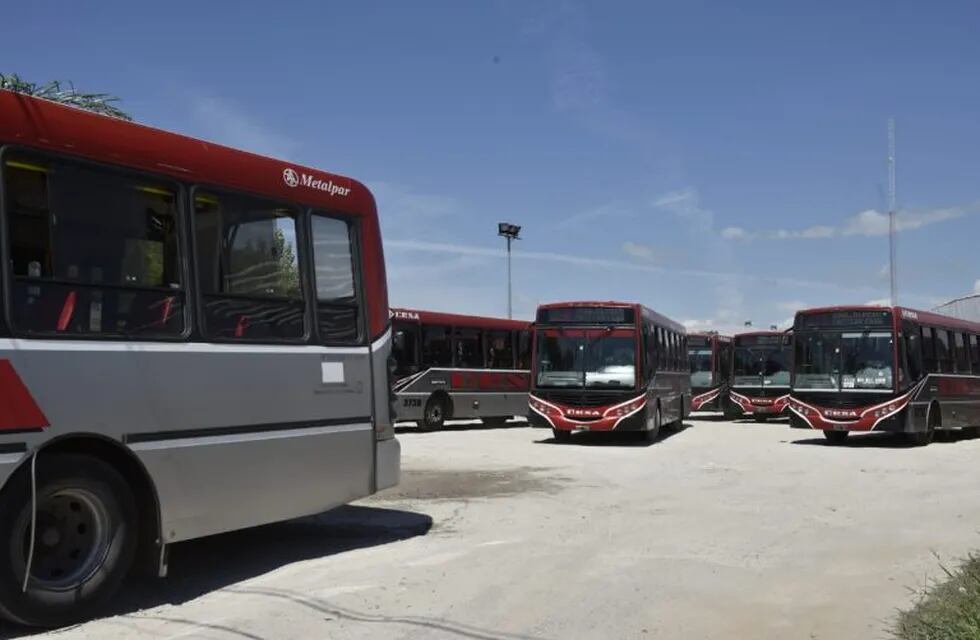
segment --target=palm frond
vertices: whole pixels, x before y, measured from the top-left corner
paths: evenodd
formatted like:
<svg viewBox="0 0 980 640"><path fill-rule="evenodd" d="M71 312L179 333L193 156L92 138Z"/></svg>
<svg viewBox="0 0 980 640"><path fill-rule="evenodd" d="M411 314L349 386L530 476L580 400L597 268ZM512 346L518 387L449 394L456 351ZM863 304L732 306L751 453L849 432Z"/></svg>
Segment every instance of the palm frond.
<svg viewBox="0 0 980 640"><path fill-rule="evenodd" d="M115 104L121 102L119 98L106 93L86 93L77 90L71 82L65 83L58 81L51 81L44 84L40 84L27 81L16 74L0 74L0 88L62 103L71 105L98 113L130 121L134 119Z"/></svg>

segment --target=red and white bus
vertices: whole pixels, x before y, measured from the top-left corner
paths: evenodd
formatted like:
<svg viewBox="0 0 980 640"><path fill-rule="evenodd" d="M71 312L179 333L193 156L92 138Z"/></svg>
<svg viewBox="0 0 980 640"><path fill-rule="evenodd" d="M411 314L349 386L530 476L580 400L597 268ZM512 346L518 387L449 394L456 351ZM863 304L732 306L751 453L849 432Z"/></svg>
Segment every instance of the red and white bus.
<svg viewBox="0 0 980 640"><path fill-rule="evenodd" d="M980 324L927 312L900 307L857 306L810 309L796 313L793 340L795 344L790 405L792 427L820 429L831 442L843 442L851 432L887 431L903 434L912 444L928 444L936 431L980 427Z"/></svg>
<svg viewBox="0 0 980 640"><path fill-rule="evenodd" d="M398 483L400 454L392 423L388 363L391 335L382 244L374 199L366 188L352 179L0 90L0 547L0 615L30 625L60 625L96 614L135 566L165 574L168 545L184 540L320 512Z"/></svg>
<svg viewBox="0 0 980 640"><path fill-rule="evenodd" d="M423 430L440 428L445 420L480 418L484 423L500 426L510 418L526 414L530 352L530 322L406 309L393 309L393 354L396 364L394 390L396 398L396 416L398 420L416 421Z"/></svg>
<svg viewBox="0 0 980 640"><path fill-rule="evenodd" d="M691 411L722 411L729 390L731 371L732 342L730 337L711 332L689 334L687 338L692 397Z"/></svg>
<svg viewBox="0 0 980 640"><path fill-rule="evenodd" d="M790 388L790 376L792 356L792 332L762 331L737 334L733 340L734 350L732 383L727 410L729 417L746 416L762 423L770 418L785 415L788 411Z"/></svg>
<svg viewBox="0 0 980 640"><path fill-rule="evenodd" d="M552 429L556 441L567 441L577 431L636 431L654 440L663 425L679 425L690 412L691 387L685 329L682 325L638 304L614 302L568 302L542 305L538 309L534 329L531 389L529 397L529 420L532 426Z"/></svg>

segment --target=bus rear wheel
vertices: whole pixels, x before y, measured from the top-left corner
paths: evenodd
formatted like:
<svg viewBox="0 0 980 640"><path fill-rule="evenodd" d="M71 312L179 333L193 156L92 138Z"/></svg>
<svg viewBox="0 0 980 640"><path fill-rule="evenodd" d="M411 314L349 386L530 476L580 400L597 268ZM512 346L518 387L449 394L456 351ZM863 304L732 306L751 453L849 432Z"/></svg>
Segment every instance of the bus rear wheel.
<svg viewBox="0 0 980 640"><path fill-rule="evenodd" d="M13 621L30 626L64 626L92 616L111 598L131 568L135 556L138 526L135 499L126 481L115 469L98 459L76 454L41 454L36 461L36 509L32 555L26 593L22 589L31 549L32 511L30 467L23 468L0 495L0 546L0 615Z"/></svg>
<svg viewBox="0 0 980 640"><path fill-rule="evenodd" d="M842 444L848 439L849 433L848 431L836 431L826 430L822 432L824 436L831 444Z"/></svg>
<svg viewBox="0 0 980 640"><path fill-rule="evenodd" d="M444 400L438 397L432 397L426 404L420 426L424 430L434 430L443 428L446 417L446 404Z"/></svg>

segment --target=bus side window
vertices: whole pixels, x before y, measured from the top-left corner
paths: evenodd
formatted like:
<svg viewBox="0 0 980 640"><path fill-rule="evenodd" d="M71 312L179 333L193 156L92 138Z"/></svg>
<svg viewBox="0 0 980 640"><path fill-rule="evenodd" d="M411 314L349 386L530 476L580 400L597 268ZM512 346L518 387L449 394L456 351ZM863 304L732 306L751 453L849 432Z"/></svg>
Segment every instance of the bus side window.
<svg viewBox="0 0 980 640"><path fill-rule="evenodd" d="M953 371L953 358L951 348L952 347L949 332L943 329L933 329L934 339L936 351L936 356L939 366L939 372L948 373Z"/></svg>
<svg viewBox="0 0 980 640"><path fill-rule="evenodd" d="M289 206L241 194L197 192L194 197L199 285L204 308L204 332L209 338L256 342L298 341L306 334L305 309L300 278L296 233L297 212Z"/></svg>
<svg viewBox="0 0 980 640"><path fill-rule="evenodd" d="M972 372L975 374L980 374L980 342L977 335L969 335L970 343L970 358L972 366Z"/></svg>
<svg viewBox="0 0 980 640"><path fill-rule="evenodd" d="M667 365L666 346L664 339L664 330L657 326L657 369L661 370L665 369Z"/></svg>
<svg viewBox="0 0 980 640"><path fill-rule="evenodd" d="M531 351L531 338L529 330L522 330L518 332L518 348L517 369L530 369Z"/></svg>
<svg viewBox="0 0 980 640"><path fill-rule="evenodd" d="M12 332L67 335L75 337L104 336L123 338L177 337L185 331L185 295L180 253L177 189L163 180L31 155L9 154L4 161L3 172L8 230Z"/></svg>
<svg viewBox="0 0 980 640"><path fill-rule="evenodd" d="M513 336L511 332L507 331L496 331L492 330L486 332L485 337L486 360L487 368L496 369L511 369L514 365L514 356L512 340Z"/></svg>
<svg viewBox="0 0 980 640"><path fill-rule="evenodd" d="M915 326L907 323L904 329L905 360L908 377L908 382L917 382L922 376L924 372L923 369L922 346L919 332Z"/></svg>
<svg viewBox="0 0 980 640"><path fill-rule="evenodd" d="M395 321L393 325L393 341L392 354L396 362L396 375L400 377L413 374L419 370L419 345L418 326L412 323Z"/></svg>
<svg viewBox="0 0 980 640"><path fill-rule="evenodd" d="M456 328L454 331L454 364L456 367L477 369L484 368L484 364L481 343L481 330L470 328Z"/></svg>
<svg viewBox="0 0 980 640"><path fill-rule="evenodd" d="M449 328L441 325L428 325L422 327L422 364L426 367L447 367L452 366L452 353Z"/></svg>
<svg viewBox="0 0 980 640"><path fill-rule="evenodd" d="M964 334L960 332L953 333L955 349L955 361L957 373L970 373L970 361Z"/></svg>
<svg viewBox="0 0 980 640"><path fill-rule="evenodd" d="M316 316L321 341L327 344L359 344L360 307L355 282L355 245L351 225L344 220L315 213L310 217L315 272L314 277L316 292Z"/></svg>
<svg viewBox="0 0 980 640"><path fill-rule="evenodd" d="M938 361L936 357L936 351L934 335L934 329L927 327L921 327L920 330L922 341L922 352L924 369L926 373L935 373L939 372L939 368Z"/></svg>

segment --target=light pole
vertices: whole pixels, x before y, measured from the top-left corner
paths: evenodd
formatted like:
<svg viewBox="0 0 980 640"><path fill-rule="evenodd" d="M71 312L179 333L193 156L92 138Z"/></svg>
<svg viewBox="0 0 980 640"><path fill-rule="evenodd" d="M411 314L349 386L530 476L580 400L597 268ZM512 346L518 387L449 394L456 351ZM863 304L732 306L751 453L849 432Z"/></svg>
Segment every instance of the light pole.
<svg viewBox="0 0 980 640"><path fill-rule="evenodd" d="M508 307L508 319L512 318L512 295L511 272L511 246L512 240L518 239L521 226L510 223L502 222L498 224L498 236L506 237L507 245L507 285Z"/></svg>

